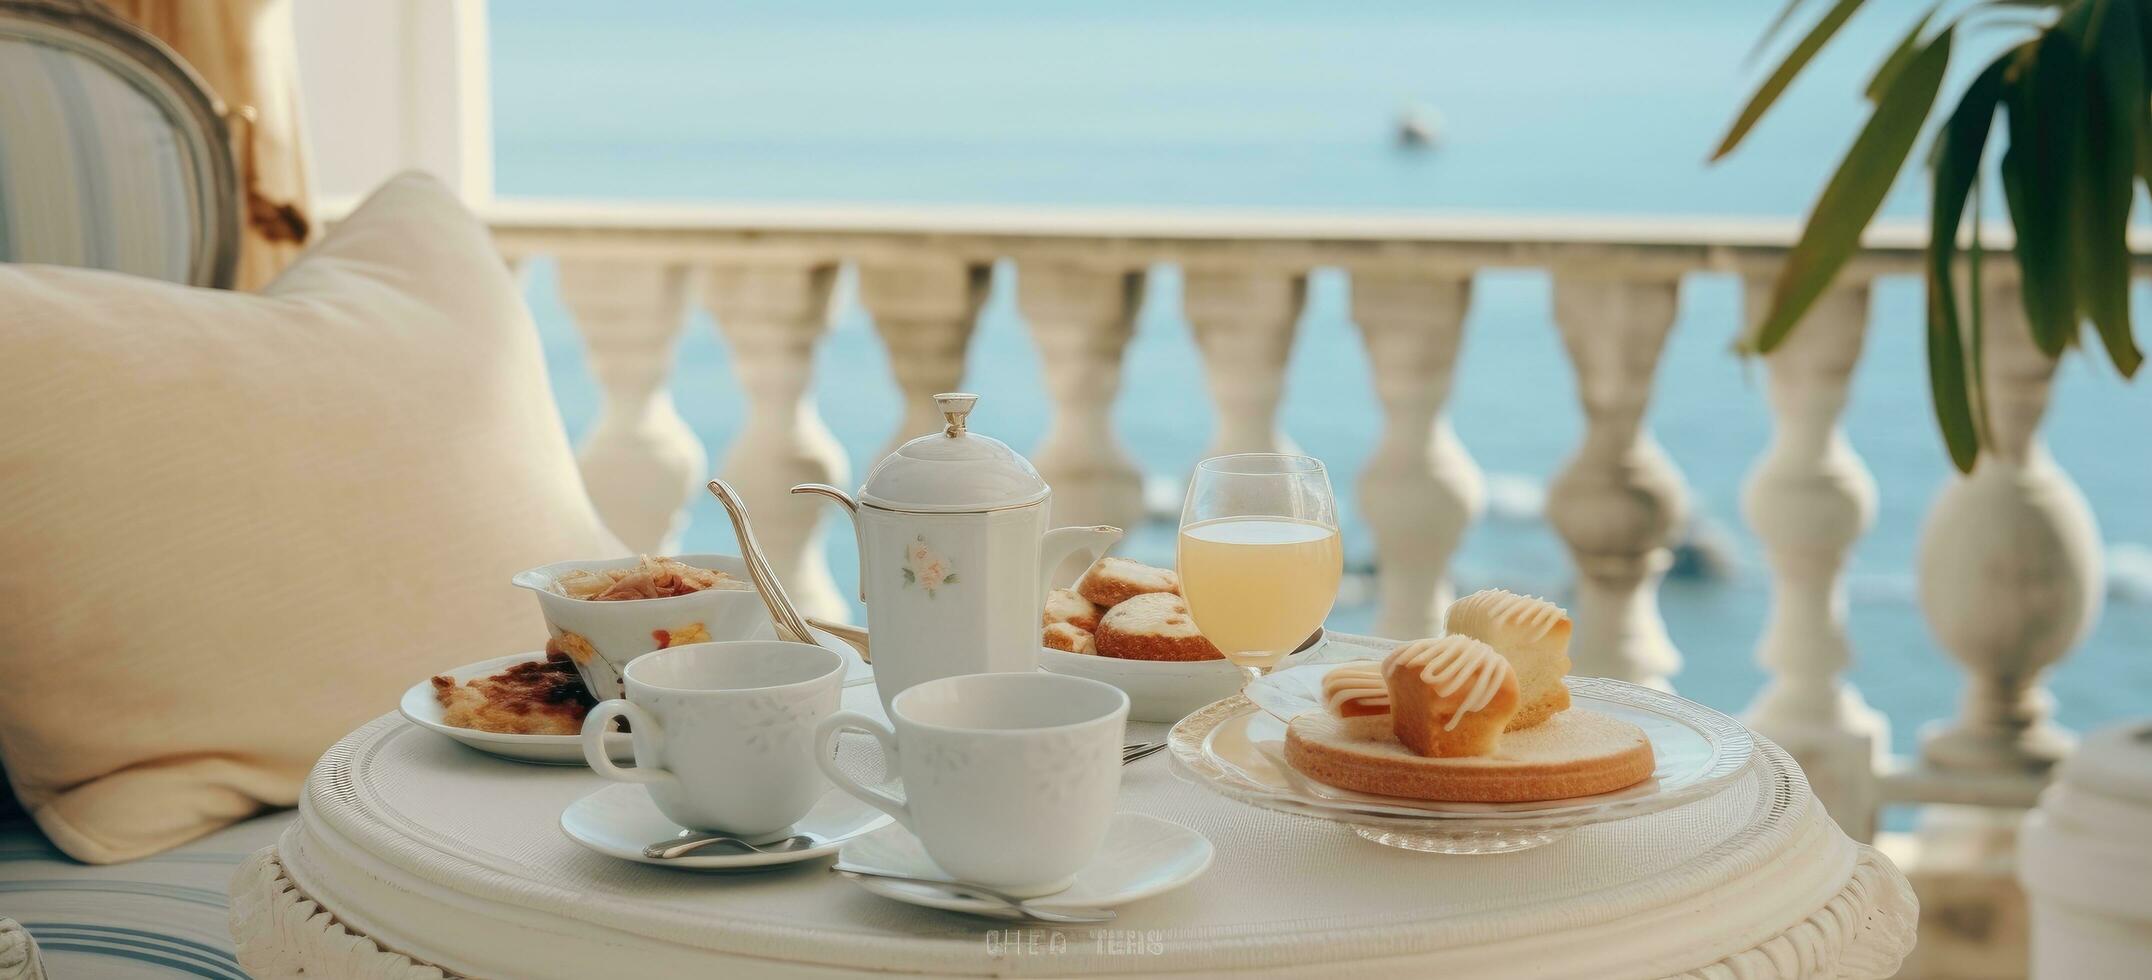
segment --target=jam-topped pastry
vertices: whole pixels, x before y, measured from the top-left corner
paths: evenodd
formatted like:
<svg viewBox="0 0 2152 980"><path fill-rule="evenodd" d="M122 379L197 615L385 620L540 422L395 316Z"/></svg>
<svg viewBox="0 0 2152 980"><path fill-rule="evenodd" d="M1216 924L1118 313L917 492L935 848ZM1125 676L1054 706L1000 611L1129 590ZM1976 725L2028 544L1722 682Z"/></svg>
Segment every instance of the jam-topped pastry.
<svg viewBox="0 0 2152 980"><path fill-rule="evenodd" d="M1390 694L1379 663L1375 661L1355 661L1338 666L1323 677L1323 693L1326 710L1342 719L1345 732L1357 737L1388 738L1392 730Z"/></svg>
<svg viewBox="0 0 2152 980"><path fill-rule="evenodd" d="M1398 647L1382 662L1381 669L1390 700L1392 729L1397 739L1418 754L1429 758L1489 755L1520 704L1517 676L1509 661L1486 644L1469 636L1453 635L1417 641Z"/></svg>
<svg viewBox="0 0 2152 980"><path fill-rule="evenodd" d="M1563 679L1572 667L1568 654L1572 623L1565 611L1547 600L1495 589L1478 592L1451 603L1446 616L1446 631L1480 640L1509 661L1517 676L1522 704L1505 729L1512 732L1533 727L1571 706L1569 694Z"/></svg>

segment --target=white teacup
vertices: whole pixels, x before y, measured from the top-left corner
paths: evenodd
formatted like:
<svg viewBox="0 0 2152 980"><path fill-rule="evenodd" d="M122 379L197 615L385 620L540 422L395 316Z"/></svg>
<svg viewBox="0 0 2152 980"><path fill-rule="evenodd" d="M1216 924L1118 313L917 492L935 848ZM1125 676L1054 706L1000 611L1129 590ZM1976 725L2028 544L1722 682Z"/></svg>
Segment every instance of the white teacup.
<svg viewBox="0 0 2152 980"><path fill-rule="evenodd" d="M645 785L654 803L667 818L689 829L718 831L750 839L778 834L808 812L829 786L811 757L816 745L816 726L838 708L845 669L843 657L820 646L778 641L735 641L691 644L645 654L629 663L623 674L627 699L603 701L589 711L581 734L585 760L601 777ZM629 720L636 766L621 768L606 753L603 738L615 716Z"/></svg>
<svg viewBox="0 0 2152 980"><path fill-rule="evenodd" d="M928 681L901 691L889 704L894 731L867 715L842 711L821 722L816 733L815 761L839 788L888 813L918 837L934 862L953 877L1031 897L1066 889L1075 874L1096 856L1114 809L1120 778L1120 749L1130 702L1121 690L1097 680L1034 672L961 675ZM836 766L829 745L840 732L850 729L872 734L880 743L887 771L901 779L904 799L858 783Z"/></svg>

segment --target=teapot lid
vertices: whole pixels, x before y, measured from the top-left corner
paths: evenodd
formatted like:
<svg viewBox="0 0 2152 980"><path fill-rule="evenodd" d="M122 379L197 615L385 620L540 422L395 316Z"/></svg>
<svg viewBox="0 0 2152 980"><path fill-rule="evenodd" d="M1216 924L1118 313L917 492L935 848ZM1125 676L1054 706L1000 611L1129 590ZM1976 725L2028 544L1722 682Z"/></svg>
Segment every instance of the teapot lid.
<svg viewBox="0 0 2152 980"><path fill-rule="evenodd" d="M935 403L948 422L943 430L909 440L878 462L869 472L859 494L862 505L900 511L946 513L976 512L1026 506L1046 498L1050 487L1025 458L1000 441L968 430L967 419L979 396L968 393L936 394Z"/></svg>

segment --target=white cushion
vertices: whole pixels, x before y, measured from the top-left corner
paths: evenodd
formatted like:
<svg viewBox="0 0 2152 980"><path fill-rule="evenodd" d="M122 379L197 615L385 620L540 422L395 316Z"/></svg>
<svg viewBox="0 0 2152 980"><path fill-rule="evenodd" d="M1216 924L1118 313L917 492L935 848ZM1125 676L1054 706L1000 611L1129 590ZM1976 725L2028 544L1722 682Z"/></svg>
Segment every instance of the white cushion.
<svg viewBox="0 0 2152 980"><path fill-rule="evenodd" d="M314 759L338 737L394 704L402 689L445 667L542 646L545 634L534 604L507 582L513 572L548 561L619 554L584 493L551 396L538 340L515 285L484 229L436 180L410 174L390 182L258 296L184 287L102 271L0 265L0 621L0 755L18 798L53 842L79 860L107 863L157 852L269 807L291 805Z"/></svg>

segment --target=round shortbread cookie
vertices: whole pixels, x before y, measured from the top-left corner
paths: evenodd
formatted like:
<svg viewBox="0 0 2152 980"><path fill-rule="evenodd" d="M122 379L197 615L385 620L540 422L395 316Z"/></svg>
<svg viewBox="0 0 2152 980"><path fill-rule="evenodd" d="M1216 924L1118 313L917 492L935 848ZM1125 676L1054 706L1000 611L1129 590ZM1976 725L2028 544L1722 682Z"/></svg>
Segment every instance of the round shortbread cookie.
<svg viewBox="0 0 2152 980"><path fill-rule="evenodd" d="M1096 605L1072 589L1055 589L1050 592L1045 601L1042 614L1042 625L1065 623L1087 632L1096 631L1103 611Z"/></svg>
<svg viewBox="0 0 2152 980"><path fill-rule="evenodd" d="M1075 590L1084 598L1101 607L1110 608L1139 595L1151 593L1179 594L1180 584L1177 574L1170 570L1153 567L1130 559L1110 556L1101 558L1090 567L1076 584Z"/></svg>
<svg viewBox="0 0 2152 980"><path fill-rule="evenodd" d="M1149 593L1136 596L1111 608L1102 618L1095 636L1098 652L1104 656L1126 659L1164 661L1187 661L1221 659L1223 655L1196 627L1185 601L1179 596L1167 593Z"/></svg>
<svg viewBox="0 0 2152 980"><path fill-rule="evenodd" d="M1287 762L1301 774L1327 785L1358 792L1431 801L1503 803L1555 800L1595 795L1629 787L1650 777L1656 761L1644 731L1625 721L1581 708L1557 714L1540 726L1504 735L1494 753L1486 756L1434 758L1419 756L1394 738L1372 739L1350 733L1341 719L1322 711L1303 712L1288 725L1285 750Z"/></svg>
<svg viewBox="0 0 2152 980"><path fill-rule="evenodd" d="M1048 623L1042 630L1042 646L1071 653L1094 655L1098 652L1092 633L1070 623Z"/></svg>

